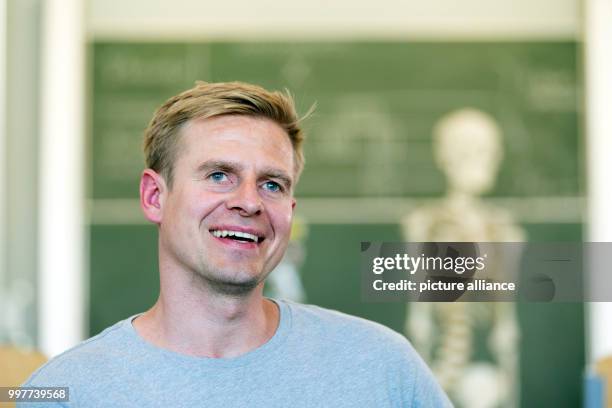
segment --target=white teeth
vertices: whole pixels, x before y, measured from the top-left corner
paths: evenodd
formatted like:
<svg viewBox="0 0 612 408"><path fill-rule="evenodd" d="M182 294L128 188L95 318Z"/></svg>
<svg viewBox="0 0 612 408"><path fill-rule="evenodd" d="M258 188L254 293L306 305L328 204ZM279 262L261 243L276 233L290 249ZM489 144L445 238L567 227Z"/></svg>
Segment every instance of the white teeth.
<svg viewBox="0 0 612 408"><path fill-rule="evenodd" d="M221 237L232 236L244 238L248 239L254 242L258 242L258 237L255 235L244 232L227 230L213 230L212 233L215 237Z"/></svg>

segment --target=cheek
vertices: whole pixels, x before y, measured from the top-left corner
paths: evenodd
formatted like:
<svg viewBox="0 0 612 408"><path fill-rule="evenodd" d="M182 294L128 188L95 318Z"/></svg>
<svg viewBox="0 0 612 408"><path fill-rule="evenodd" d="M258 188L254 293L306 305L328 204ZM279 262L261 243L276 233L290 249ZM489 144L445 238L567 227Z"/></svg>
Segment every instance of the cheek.
<svg viewBox="0 0 612 408"><path fill-rule="evenodd" d="M167 203L167 210L164 215L164 219L166 223L166 228L179 238L176 239L191 241L197 239L201 235L204 222L209 219L208 217L218 209L222 203L222 200L215 196L182 191L182 194L174 196Z"/></svg>
<svg viewBox="0 0 612 408"><path fill-rule="evenodd" d="M222 194L217 194L209 192L195 192L184 197L183 198L183 210L188 218L192 220L197 219L201 220L205 218L216 210L223 207L224 202Z"/></svg>
<svg viewBox="0 0 612 408"><path fill-rule="evenodd" d="M272 224L278 236L279 235L286 235L287 237L290 235L293 216L293 211L291 203L279 203L268 206L268 210Z"/></svg>

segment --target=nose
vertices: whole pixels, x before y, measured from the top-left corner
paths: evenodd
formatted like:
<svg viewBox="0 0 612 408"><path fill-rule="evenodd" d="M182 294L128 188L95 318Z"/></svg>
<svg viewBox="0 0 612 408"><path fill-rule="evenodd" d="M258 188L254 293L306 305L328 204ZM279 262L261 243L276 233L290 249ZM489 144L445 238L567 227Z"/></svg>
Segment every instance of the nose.
<svg viewBox="0 0 612 408"><path fill-rule="evenodd" d="M256 182L252 181L246 181L245 179L233 193L231 197L227 201L227 207L232 210L238 211L243 216L248 217L260 214L263 208L263 204L260 196Z"/></svg>

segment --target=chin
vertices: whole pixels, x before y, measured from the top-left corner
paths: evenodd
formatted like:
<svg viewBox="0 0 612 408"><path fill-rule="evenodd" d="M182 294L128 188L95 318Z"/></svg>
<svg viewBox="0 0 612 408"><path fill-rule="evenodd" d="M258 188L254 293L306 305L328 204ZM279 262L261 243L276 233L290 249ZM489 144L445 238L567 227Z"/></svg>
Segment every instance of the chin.
<svg viewBox="0 0 612 408"><path fill-rule="evenodd" d="M217 274L207 275L200 274L198 275L202 280L204 284L218 294L233 296L242 296L250 293L264 280L266 275L252 273L234 274L231 276L228 274L219 273Z"/></svg>

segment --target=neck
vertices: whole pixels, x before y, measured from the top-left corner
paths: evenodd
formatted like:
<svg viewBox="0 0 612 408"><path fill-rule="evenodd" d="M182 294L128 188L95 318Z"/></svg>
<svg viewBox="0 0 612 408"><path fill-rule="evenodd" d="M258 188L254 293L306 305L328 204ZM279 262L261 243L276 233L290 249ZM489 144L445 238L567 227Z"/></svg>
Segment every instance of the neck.
<svg viewBox="0 0 612 408"><path fill-rule="evenodd" d="M176 270L169 271L160 264L160 295L154 306L134 321L134 326L139 335L152 344L178 353L200 357L227 358L235 357L250 351L264 344L273 336L278 325L279 313L277 306L271 301L263 297L263 282L249 292L238 295L220 294L203 282L193 282L202 279L184 270Z"/></svg>

